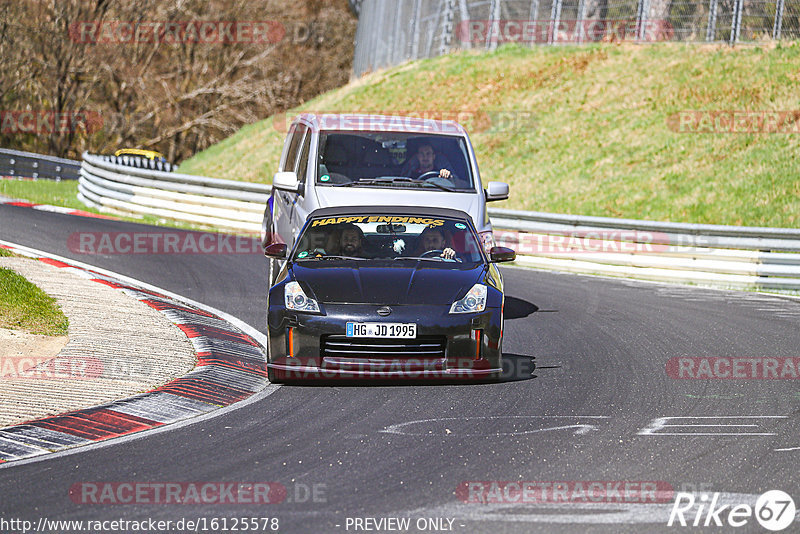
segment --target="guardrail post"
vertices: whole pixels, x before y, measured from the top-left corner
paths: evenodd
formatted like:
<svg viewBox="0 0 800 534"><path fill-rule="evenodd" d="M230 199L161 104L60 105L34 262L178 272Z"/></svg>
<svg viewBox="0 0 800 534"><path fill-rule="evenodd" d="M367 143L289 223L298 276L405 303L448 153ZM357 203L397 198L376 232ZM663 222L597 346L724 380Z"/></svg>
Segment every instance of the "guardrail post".
<svg viewBox="0 0 800 534"><path fill-rule="evenodd" d="M639 0L637 10L637 41L642 42L646 36L646 28L649 14L650 4L649 0Z"/></svg>
<svg viewBox="0 0 800 534"><path fill-rule="evenodd" d="M562 4L562 0L552 0L553 2L551 8L550 26L548 34L548 43L552 45L555 43L557 31L557 28L560 23L561 12Z"/></svg>
<svg viewBox="0 0 800 534"><path fill-rule="evenodd" d="M718 5L718 0L709 0L709 12L708 23L706 33L706 41L710 42L715 40L716 30L717 15Z"/></svg>
<svg viewBox="0 0 800 534"><path fill-rule="evenodd" d="M530 9L528 21L533 24L536 29L537 36L531 44L538 42L539 23L538 14L540 0L532 0Z"/></svg>
<svg viewBox="0 0 800 534"><path fill-rule="evenodd" d="M418 59L419 50L420 28L420 20L422 0L416 0L411 21L413 30L412 33L412 48L411 59Z"/></svg>
<svg viewBox="0 0 800 534"><path fill-rule="evenodd" d="M743 0L736 0L734 4L734 9L733 13L732 22L731 32L729 40L729 44L732 45L736 44L739 41L741 25L742 13L744 7L743 4Z"/></svg>
<svg viewBox="0 0 800 534"><path fill-rule="evenodd" d="M772 37L775 40L780 40L782 25L782 19L784 11L784 0L777 0L776 6L776 10L773 28Z"/></svg>
<svg viewBox="0 0 800 534"><path fill-rule="evenodd" d="M584 40L584 28L585 6L585 0L579 0L577 12L576 23L575 31L577 32L577 43L581 44Z"/></svg>
<svg viewBox="0 0 800 534"><path fill-rule="evenodd" d="M455 0L445 0L444 10L442 24L442 34L440 44L439 54L442 55L446 54L451 48L454 29L454 18Z"/></svg>
<svg viewBox="0 0 800 534"><path fill-rule="evenodd" d="M496 36L494 33L495 24L498 24L498 28L499 30L500 18L500 0L491 0L490 5L490 14L489 27L487 33L485 47L488 50L493 50L497 48L497 42L500 36Z"/></svg>

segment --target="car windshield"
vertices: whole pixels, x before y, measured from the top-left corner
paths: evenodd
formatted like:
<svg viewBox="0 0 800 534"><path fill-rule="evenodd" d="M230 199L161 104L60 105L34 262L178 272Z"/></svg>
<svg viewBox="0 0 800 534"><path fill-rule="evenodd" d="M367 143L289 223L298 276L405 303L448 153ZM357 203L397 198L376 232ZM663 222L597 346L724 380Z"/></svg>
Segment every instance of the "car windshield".
<svg viewBox="0 0 800 534"><path fill-rule="evenodd" d="M320 261L328 259L447 262L473 265L484 261L476 235L467 220L463 219L417 215L387 215L378 213L320 218L312 220L301 235L292 257L293 261Z"/></svg>
<svg viewBox="0 0 800 534"><path fill-rule="evenodd" d="M344 133L323 131L320 135L320 156L316 182L320 185L335 186L426 188L437 190L474 192L474 183L465 139L461 136L439 135L426 135L391 132L352 132Z"/></svg>

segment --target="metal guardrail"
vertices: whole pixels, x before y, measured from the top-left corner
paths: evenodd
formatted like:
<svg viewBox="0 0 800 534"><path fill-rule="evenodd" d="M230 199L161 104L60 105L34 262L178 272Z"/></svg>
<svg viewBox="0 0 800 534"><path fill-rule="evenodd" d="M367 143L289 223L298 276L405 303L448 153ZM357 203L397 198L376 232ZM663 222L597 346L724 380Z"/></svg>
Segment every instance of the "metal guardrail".
<svg viewBox="0 0 800 534"><path fill-rule="evenodd" d="M759 290L763 289L795 292L800 290L800 229L748 227L690 224L529 212L490 208L489 212L495 231L495 238L498 243L518 250L518 263L526 266L553 270L712 286Z"/></svg>
<svg viewBox="0 0 800 534"><path fill-rule="evenodd" d="M58 181L65 180L78 180L81 162L77 161L50 156L13 150L0 148L0 176L11 176L25 178L46 179Z"/></svg>
<svg viewBox="0 0 800 534"><path fill-rule="evenodd" d="M238 231L260 232L264 210L271 191L271 186L131 167L114 163L110 157L84 153L80 173L78 198L88 206L120 212L151 215Z"/></svg>
<svg viewBox="0 0 800 534"><path fill-rule="evenodd" d="M800 229L744 227L677 223L569 215L489 208L498 244L517 249L519 265L543 269L732 288L797 292L800 288ZM115 164L109 158L86 153L83 158L78 196L86 205L131 213L148 214L239 231L260 232L263 214L272 186L136 168Z"/></svg>

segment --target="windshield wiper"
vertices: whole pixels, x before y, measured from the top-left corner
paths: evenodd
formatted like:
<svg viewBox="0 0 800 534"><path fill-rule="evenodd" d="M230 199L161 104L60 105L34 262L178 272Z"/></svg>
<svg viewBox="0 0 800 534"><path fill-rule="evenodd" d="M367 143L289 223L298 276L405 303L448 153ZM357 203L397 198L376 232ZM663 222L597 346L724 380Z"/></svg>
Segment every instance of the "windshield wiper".
<svg viewBox="0 0 800 534"><path fill-rule="evenodd" d="M405 177L380 177L376 178L364 178L351 182L336 184L329 184L330 186L339 187L347 187L367 185L382 185L411 184L425 186L432 186L448 192L454 192L455 189L439 183Z"/></svg>
<svg viewBox="0 0 800 534"><path fill-rule="evenodd" d="M404 256L399 256L391 259L396 260L405 260L426 261L445 261L445 258L437 256L426 257Z"/></svg>
<svg viewBox="0 0 800 534"><path fill-rule="evenodd" d="M445 191L451 192L455 192L455 189L437 182L408 178L402 181L410 183L417 184L425 186L433 186Z"/></svg>
<svg viewBox="0 0 800 534"><path fill-rule="evenodd" d="M322 255L320 256L309 256L302 258L296 258L295 261L321 260L335 259L358 260L366 260L366 258L356 257L352 256L336 255Z"/></svg>
<svg viewBox="0 0 800 534"><path fill-rule="evenodd" d="M393 183L393 179L371 178L361 178L361 179L354 181L344 183L330 184L326 184L335 187L348 187L366 185L390 185Z"/></svg>

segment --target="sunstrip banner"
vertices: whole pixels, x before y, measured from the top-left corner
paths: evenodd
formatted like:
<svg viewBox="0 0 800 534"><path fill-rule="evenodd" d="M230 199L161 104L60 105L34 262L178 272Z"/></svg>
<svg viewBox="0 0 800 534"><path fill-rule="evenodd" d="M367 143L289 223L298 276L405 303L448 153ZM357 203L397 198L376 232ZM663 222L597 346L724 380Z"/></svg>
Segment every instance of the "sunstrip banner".
<svg viewBox="0 0 800 534"><path fill-rule="evenodd" d="M312 222L312 227L332 224L357 223L388 223L423 224L432 227L441 226L445 224L445 220L415 216L381 216L375 215L369 216L365 215L363 216L352 216L338 217L323 219L317 219Z"/></svg>

